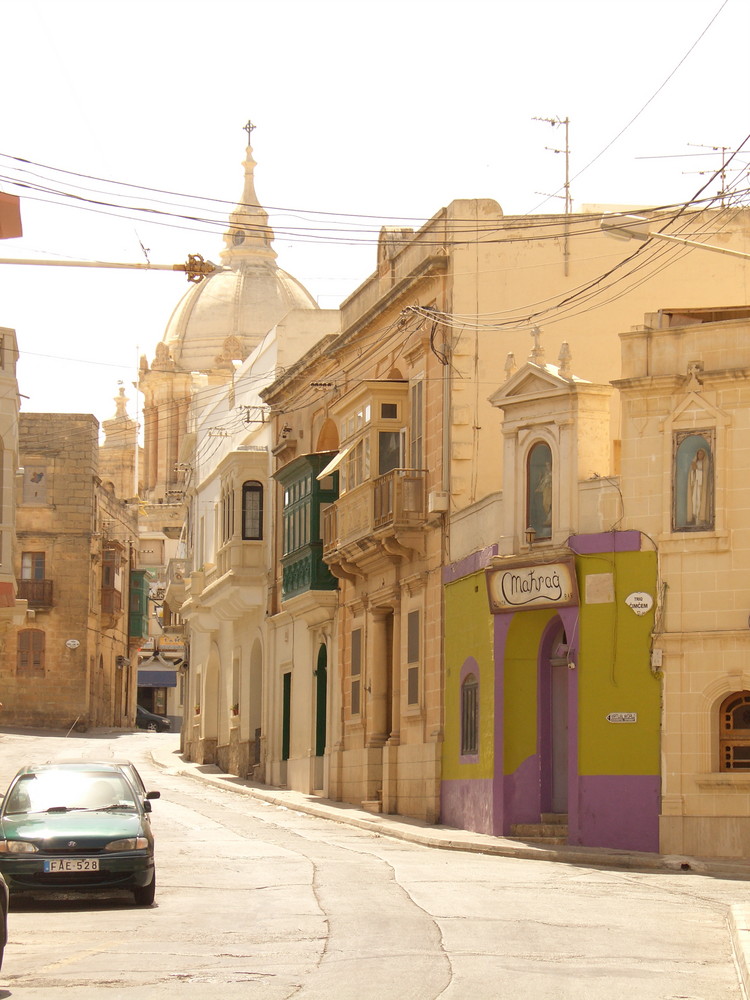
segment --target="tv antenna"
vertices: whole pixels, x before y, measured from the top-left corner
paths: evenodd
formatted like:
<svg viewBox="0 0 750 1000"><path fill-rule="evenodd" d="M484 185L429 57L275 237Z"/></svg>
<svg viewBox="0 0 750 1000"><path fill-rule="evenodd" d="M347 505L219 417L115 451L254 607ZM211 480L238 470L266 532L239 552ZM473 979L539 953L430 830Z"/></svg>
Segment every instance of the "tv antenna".
<svg viewBox="0 0 750 1000"><path fill-rule="evenodd" d="M563 246L564 260L564 274L568 276L569 250L569 222L568 217L572 212L572 200L570 188L570 153L569 134L570 120L567 116L563 119L558 116L554 117L533 116L532 120L549 123L552 127L564 127L564 147L560 149L551 147L544 147L555 154L564 154L565 166L565 179L563 188L564 194L545 195L545 197L563 199L565 204L565 221ZM535 192L539 194L545 194L542 192Z"/></svg>

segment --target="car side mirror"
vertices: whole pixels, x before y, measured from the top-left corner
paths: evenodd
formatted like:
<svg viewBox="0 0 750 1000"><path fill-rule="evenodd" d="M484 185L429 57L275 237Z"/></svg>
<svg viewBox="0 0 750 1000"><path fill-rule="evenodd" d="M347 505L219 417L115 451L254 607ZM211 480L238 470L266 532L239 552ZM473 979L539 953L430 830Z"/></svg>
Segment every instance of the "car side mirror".
<svg viewBox="0 0 750 1000"><path fill-rule="evenodd" d="M149 791L145 797L150 800L155 799L160 799L160 791Z"/></svg>
<svg viewBox="0 0 750 1000"><path fill-rule="evenodd" d="M147 798L143 803L144 810L147 814L148 813L152 812L152 808L151 803Z"/></svg>

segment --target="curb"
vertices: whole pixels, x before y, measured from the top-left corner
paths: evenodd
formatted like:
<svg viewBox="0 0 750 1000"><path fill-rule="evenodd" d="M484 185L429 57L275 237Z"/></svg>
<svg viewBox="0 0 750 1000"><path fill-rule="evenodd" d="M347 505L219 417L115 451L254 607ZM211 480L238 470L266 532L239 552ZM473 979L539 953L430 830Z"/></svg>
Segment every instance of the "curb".
<svg viewBox="0 0 750 1000"><path fill-rule="evenodd" d="M547 845L471 832L398 816L369 813L352 805L283 789L273 789L224 772L217 765L201 765L159 758L152 750L149 755L156 766L241 794L248 795L274 805L430 848L463 851L521 859L631 870L658 871L673 873L681 872L718 877L750 879L750 864L742 859L724 859L702 858L570 845ZM750 905L745 922L747 929L747 943L750 948ZM750 993L750 968L748 974L748 988Z"/></svg>
<svg viewBox="0 0 750 1000"><path fill-rule="evenodd" d="M734 904L730 906L727 918L732 945L745 1000L750 996L750 904Z"/></svg>

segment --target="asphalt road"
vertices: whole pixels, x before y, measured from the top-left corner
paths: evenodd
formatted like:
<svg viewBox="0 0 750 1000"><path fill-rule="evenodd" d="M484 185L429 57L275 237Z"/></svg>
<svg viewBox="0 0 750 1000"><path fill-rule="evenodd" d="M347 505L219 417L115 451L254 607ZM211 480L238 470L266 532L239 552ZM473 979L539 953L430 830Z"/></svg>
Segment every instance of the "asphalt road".
<svg viewBox="0 0 750 1000"><path fill-rule="evenodd" d="M19 765L63 756L87 759L131 758L150 787L162 790L151 817L157 842L157 903L147 910L133 905L132 896L19 900L12 903L9 942L0 979L0 997L72 1000L189 998L221 996L222 1000L439 1000L739 1000L743 997L727 928L728 907L746 897L746 881L685 873L620 871L431 849L298 812L154 766L150 751L175 747L174 735L150 734L63 736L0 731L0 785L4 787Z"/></svg>

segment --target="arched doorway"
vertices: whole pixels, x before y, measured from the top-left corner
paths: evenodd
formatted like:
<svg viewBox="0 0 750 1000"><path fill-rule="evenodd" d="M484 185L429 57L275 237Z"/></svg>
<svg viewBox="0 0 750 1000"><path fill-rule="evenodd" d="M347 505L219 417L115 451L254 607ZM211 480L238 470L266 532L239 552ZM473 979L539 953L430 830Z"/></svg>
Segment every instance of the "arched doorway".
<svg viewBox="0 0 750 1000"><path fill-rule="evenodd" d="M263 650L260 640L256 639L253 644L250 657L250 666L248 690L249 694L249 703L246 707L249 717L249 734L251 745L250 759L251 771L256 780L265 780L264 772L261 766L263 758L262 751L262 716L263 694Z"/></svg>
<svg viewBox="0 0 750 1000"><path fill-rule="evenodd" d="M327 648L324 642L319 648L316 662L315 675L315 754L313 783L315 792L323 792L325 784L325 774L324 770L327 735Z"/></svg>

